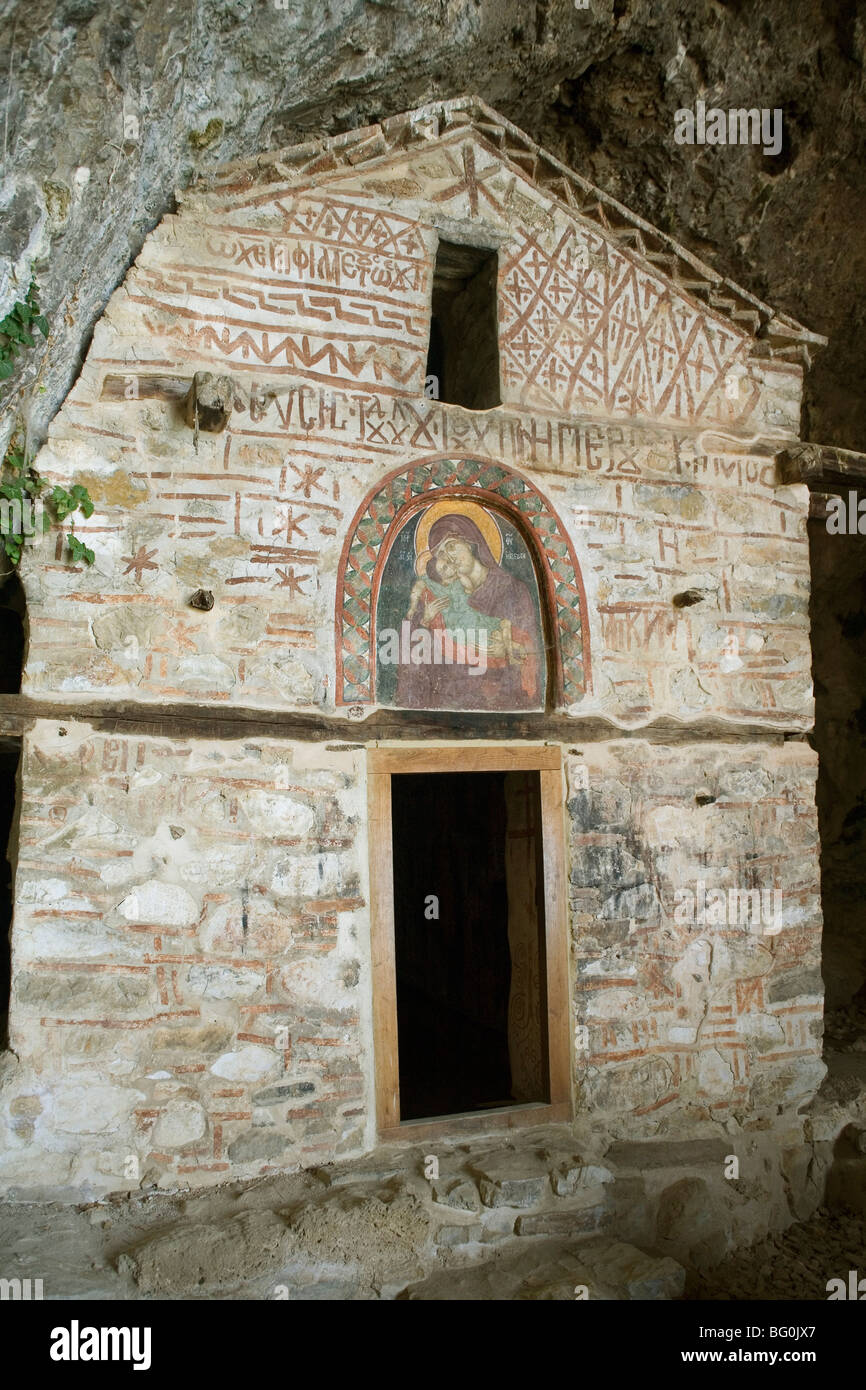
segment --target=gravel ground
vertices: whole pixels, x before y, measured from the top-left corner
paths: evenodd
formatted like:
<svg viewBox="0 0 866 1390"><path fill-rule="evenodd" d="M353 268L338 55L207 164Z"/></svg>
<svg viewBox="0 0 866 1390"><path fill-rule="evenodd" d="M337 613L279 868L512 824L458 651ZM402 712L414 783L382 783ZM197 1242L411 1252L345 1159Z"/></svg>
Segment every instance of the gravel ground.
<svg viewBox="0 0 866 1390"><path fill-rule="evenodd" d="M689 1274L684 1297L690 1300L827 1300L827 1281L837 1277L844 1279L847 1286L849 1270L859 1270L858 1278L866 1278L866 1217L850 1211L820 1208L809 1221L792 1226L787 1231L771 1236L748 1249L732 1255L712 1270L701 1275Z"/></svg>

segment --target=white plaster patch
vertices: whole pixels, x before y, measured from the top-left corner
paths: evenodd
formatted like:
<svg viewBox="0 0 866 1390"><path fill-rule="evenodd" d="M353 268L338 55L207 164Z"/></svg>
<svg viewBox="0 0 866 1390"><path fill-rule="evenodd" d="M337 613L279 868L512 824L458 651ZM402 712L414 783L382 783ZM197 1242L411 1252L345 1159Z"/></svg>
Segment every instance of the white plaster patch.
<svg viewBox="0 0 866 1390"><path fill-rule="evenodd" d="M333 955L297 962L284 968L281 973L282 987L290 997L296 1000L338 1009L344 1009L352 1005L355 999L355 990L344 984L343 975L347 964Z"/></svg>
<svg viewBox="0 0 866 1390"><path fill-rule="evenodd" d="M50 1105L50 1115L57 1130L75 1134L92 1134L115 1130L131 1113L134 1106L146 1098L139 1092L109 1085L59 1082L56 1086Z"/></svg>
<svg viewBox="0 0 866 1390"><path fill-rule="evenodd" d="M255 849L247 840L235 845L224 846L217 845L193 855L183 855L185 880L192 885L201 885L209 889L234 887L250 873L255 861Z"/></svg>
<svg viewBox="0 0 866 1390"><path fill-rule="evenodd" d="M629 990L612 988L607 990L593 991L588 1007L588 1017L595 1019L616 1019L624 1015L633 1016L642 1009L643 1001Z"/></svg>
<svg viewBox="0 0 866 1390"><path fill-rule="evenodd" d="M621 962L613 952L607 952L596 960L592 961L581 967L580 974L585 977L596 976L608 976L614 972L621 977L635 977L637 973L637 966L634 962L628 964Z"/></svg>
<svg viewBox="0 0 866 1390"><path fill-rule="evenodd" d="M784 1028L779 1019L770 1014L756 1011L749 1011L739 1016L736 1021L736 1031L748 1038L758 1039L768 1044L778 1044L784 1048L786 1042Z"/></svg>
<svg viewBox="0 0 866 1390"><path fill-rule="evenodd" d="M699 1065L699 1085L702 1091L712 1097L723 1098L730 1094L734 1080L732 1069L716 1049L709 1049L701 1053Z"/></svg>
<svg viewBox="0 0 866 1390"><path fill-rule="evenodd" d="M53 878L49 879L23 881L17 893L18 902L32 904L57 910L80 911L93 911L93 903L87 898L74 893L67 882L61 879Z"/></svg>
<svg viewBox="0 0 866 1390"><path fill-rule="evenodd" d="M315 812L311 807L288 796L264 791L257 791L248 794L241 803L242 810L251 824L269 830L278 827L293 836L301 837L307 835L314 825L316 820Z"/></svg>
<svg viewBox="0 0 866 1390"><path fill-rule="evenodd" d="M196 655L186 657L177 663L177 677L180 682L192 690L197 690L203 687L208 690L218 689L222 690L229 689L235 684L235 676L230 666L214 655Z"/></svg>
<svg viewBox="0 0 866 1390"><path fill-rule="evenodd" d="M114 963L137 963L141 961L143 943L132 939L134 934L121 931L109 932L101 921L87 920L73 923L57 921L39 921L28 924L26 931L16 930L16 968L29 962L43 960L47 961L60 960L68 962L72 952L76 959L87 960L110 955Z"/></svg>
<svg viewBox="0 0 866 1390"><path fill-rule="evenodd" d="M212 1073L230 1080L246 1082L256 1082L276 1076L282 1068L281 1059L272 1051L258 1045L251 1045L236 1051L223 1054L212 1065L210 1069Z"/></svg>
<svg viewBox="0 0 866 1390"><path fill-rule="evenodd" d="M127 921L142 921L162 926L190 926L198 920L199 907L190 894L177 885L151 880L133 891L118 904L117 910Z"/></svg>
<svg viewBox="0 0 866 1390"><path fill-rule="evenodd" d="M668 1029L668 1038L671 1043L690 1044L696 1042L697 1038L697 1027L674 1026Z"/></svg>
<svg viewBox="0 0 866 1390"><path fill-rule="evenodd" d="M196 1102L180 1100L172 1100L167 1105L155 1124L152 1137L154 1146L159 1149L169 1148L177 1148L201 1139L206 1132L207 1124L204 1108Z"/></svg>

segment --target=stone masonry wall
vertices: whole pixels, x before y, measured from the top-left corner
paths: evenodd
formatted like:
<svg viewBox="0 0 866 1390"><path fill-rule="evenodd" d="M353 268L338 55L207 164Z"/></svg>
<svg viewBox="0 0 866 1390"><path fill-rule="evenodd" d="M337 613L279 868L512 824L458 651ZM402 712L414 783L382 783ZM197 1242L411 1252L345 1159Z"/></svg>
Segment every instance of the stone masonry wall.
<svg viewBox="0 0 866 1390"><path fill-rule="evenodd" d="M575 551L587 601L593 684L578 709L638 725L664 713L689 720L706 714L806 729L812 720L805 486L780 487L772 448L796 436L802 368L762 356L748 329L666 281L662 273L500 161L469 131L409 155L400 150L366 167L292 178L289 169L229 172L224 187L194 196L155 230L97 328L87 363L39 455L38 468L53 483L86 482L97 511L75 529L97 552L93 569L71 564L61 538L33 553L24 570L31 632L23 692L69 699L184 700L287 710L333 710L337 699L334 634L342 549L358 509L390 472L429 460L489 460L530 477L557 515ZM436 232L498 246L502 408L478 413L423 398ZM230 374L236 403L224 434L192 433L180 404L196 369ZM215 593L211 613L193 613L186 602L198 587ZM475 172L454 181L462 159Z"/></svg>
<svg viewBox="0 0 866 1390"><path fill-rule="evenodd" d="M304 1167L365 1148L369 1140L369 933L366 914L366 846L358 754L256 741L213 742L102 736L85 725L39 723L25 742L13 947L11 1054L6 1054L1 1168L3 1185L119 1187L148 1182L192 1185L276 1167Z"/></svg>
<svg viewBox="0 0 866 1390"><path fill-rule="evenodd" d="M355 512L369 491L398 463L466 457L470 412L438 405L427 417L455 445L453 454L420 455L389 448L368 470L327 449L327 426L315 467L290 444L245 444L241 425L227 438L201 435L197 456L182 423L160 431L128 460L105 444L85 446L56 438L40 456L40 469L53 483L85 478L98 502L98 514L76 529L98 552L92 570L43 552L26 569L30 638L23 691L77 701L94 696L152 702L174 699L290 710L334 710L335 668L334 620L341 548ZM772 461L744 456L695 456L670 435L652 443L640 431L563 425L569 459L550 472L549 445L520 460L527 475L555 509L575 550L587 595L593 689L578 708L638 725L665 713L689 720L710 713L789 728L810 728L813 708L808 627L807 489L774 486ZM514 433L536 425L557 441L556 421L512 421L493 411L476 430L470 457L512 462ZM190 610L187 599L200 586L213 591L216 605L208 614ZM359 412L362 401L340 397L335 411Z"/></svg>
<svg viewBox="0 0 866 1390"><path fill-rule="evenodd" d="M821 920L817 817L813 799L818 757L804 744L661 748L629 741L584 747L569 754L570 890L575 1022L584 1029L576 1050L580 1108L600 1129L626 1136L700 1132L715 1123L761 1129L809 1099L827 1071L821 1057L823 990L820 967ZM698 921L697 896L701 882L706 890L780 889L778 920L755 922L728 901L724 921ZM696 897L693 920L683 920L688 900L676 894L688 891Z"/></svg>
<svg viewBox="0 0 866 1390"><path fill-rule="evenodd" d="M191 741L99 735L82 725L43 722L27 737L13 941L12 1035L3 1091L2 1183L15 1189L197 1184L332 1161L373 1147L373 1071L363 752L257 740ZM720 1127L762 1128L792 1115L822 1078L820 936L814 797L815 757L805 745L658 747L631 740L576 749L568 754L569 865L576 1115L601 1144L615 1137L718 1134ZM782 930L769 937L754 927L677 924L674 894L702 879L711 887L749 882L782 888Z"/></svg>

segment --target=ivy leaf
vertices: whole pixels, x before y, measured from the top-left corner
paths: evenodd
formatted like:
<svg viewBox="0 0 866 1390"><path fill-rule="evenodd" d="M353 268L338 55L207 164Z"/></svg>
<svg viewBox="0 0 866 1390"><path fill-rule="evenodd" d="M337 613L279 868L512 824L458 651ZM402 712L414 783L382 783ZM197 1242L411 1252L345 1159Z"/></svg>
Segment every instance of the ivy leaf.
<svg viewBox="0 0 866 1390"><path fill-rule="evenodd" d="M24 331L13 316L9 315L3 321L3 325L2 330L7 337L20 342L24 340Z"/></svg>
<svg viewBox="0 0 866 1390"><path fill-rule="evenodd" d="M10 500L24 501L23 490L21 483L13 482L0 485L0 494Z"/></svg>
<svg viewBox="0 0 866 1390"><path fill-rule="evenodd" d="M12 560L13 564L17 564L20 559L21 553L21 547L20 538L12 537L5 537L3 542L4 550L8 558Z"/></svg>
<svg viewBox="0 0 866 1390"><path fill-rule="evenodd" d="M89 548L73 534L68 535L68 544L73 556L75 562L83 560L88 566L93 564L95 559L95 554L93 550Z"/></svg>
<svg viewBox="0 0 866 1390"><path fill-rule="evenodd" d="M51 499L53 505L56 511L58 520L62 521L76 508L76 504L72 497L64 489L59 486L55 486L52 492Z"/></svg>
<svg viewBox="0 0 866 1390"><path fill-rule="evenodd" d="M87 488L79 484L77 484L72 487L70 495L78 507L86 518L90 517L94 510L94 504L89 495Z"/></svg>
<svg viewBox="0 0 866 1390"><path fill-rule="evenodd" d="M16 301L11 310L0 321L0 381L9 379L14 373L17 358L24 349L35 347L34 330L38 328L44 339L49 336L48 319L40 312L38 287L34 278L30 283L24 301Z"/></svg>

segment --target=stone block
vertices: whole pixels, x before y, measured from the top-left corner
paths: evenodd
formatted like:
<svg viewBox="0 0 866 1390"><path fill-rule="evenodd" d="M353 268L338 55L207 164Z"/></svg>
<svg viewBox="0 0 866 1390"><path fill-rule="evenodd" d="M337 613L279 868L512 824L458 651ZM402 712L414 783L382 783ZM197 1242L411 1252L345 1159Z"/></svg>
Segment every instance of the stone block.
<svg viewBox="0 0 866 1390"><path fill-rule="evenodd" d="M568 1238L592 1232L598 1231L605 1221L606 1208L604 1204L596 1204L575 1210L559 1210L551 1212L542 1212L518 1217L515 1226L515 1233L519 1236L540 1236Z"/></svg>
<svg viewBox="0 0 866 1390"><path fill-rule="evenodd" d="M472 1173L478 1177L478 1186L483 1204L489 1208L505 1206L525 1209L539 1204L543 1198L548 1185L548 1174L539 1159L531 1152L503 1149L473 1158L470 1165Z"/></svg>
<svg viewBox="0 0 866 1390"><path fill-rule="evenodd" d="M467 1179L456 1179L458 1180L433 1183L432 1194L434 1202L459 1210L464 1210L474 1212L480 1211L481 1203L478 1191L474 1184Z"/></svg>
<svg viewBox="0 0 866 1390"><path fill-rule="evenodd" d="M209 1053L223 1050L231 1039L232 1030L229 1024L211 1023L199 1026L193 1025L155 1027L152 1036L152 1044L154 1052L177 1050L186 1052Z"/></svg>
<svg viewBox="0 0 866 1390"><path fill-rule="evenodd" d="M66 970L41 973L35 971L17 972L13 984L13 994L16 1001L27 1006L62 1015L85 1012L102 1014L135 1010L150 994L152 985L149 974L104 974L78 973Z"/></svg>
<svg viewBox="0 0 866 1390"><path fill-rule="evenodd" d="M222 1055L210 1067L211 1072L217 1076L233 1081L257 1083L269 1078L281 1070L282 1061L275 1051L258 1045L252 1044Z"/></svg>
<svg viewBox="0 0 866 1390"><path fill-rule="evenodd" d="M468 1223L461 1225L448 1225L440 1227L435 1234L434 1240L436 1245L447 1247L455 1247L482 1240L483 1230L481 1223Z"/></svg>
<svg viewBox="0 0 866 1390"><path fill-rule="evenodd" d="M313 1094L316 1088L313 1082L303 1081L291 1083L279 1084L264 1089L253 1094L252 1099L255 1105L267 1107L277 1104L287 1099L292 1099Z"/></svg>
<svg viewBox="0 0 866 1390"><path fill-rule="evenodd" d="M242 1213L226 1220L179 1227L121 1255L117 1261L118 1272L131 1274L141 1294L157 1293L164 1297L174 1294L185 1294L202 1287L240 1285L283 1268L292 1255L295 1243L283 1220L272 1211Z"/></svg>
<svg viewBox="0 0 866 1390"><path fill-rule="evenodd" d="M680 1298L684 1290L686 1270L671 1257L658 1258L622 1241L592 1254L590 1261L592 1276L600 1284L614 1291L613 1296L622 1299L640 1301L666 1301Z"/></svg>
<svg viewBox="0 0 866 1390"><path fill-rule="evenodd" d="M228 1146L228 1155L233 1162L244 1163L267 1161L285 1158L290 1145L286 1135L262 1128L253 1128L238 1137Z"/></svg>
<svg viewBox="0 0 866 1390"><path fill-rule="evenodd" d="M579 1160L563 1161L550 1173L551 1185L555 1194L561 1197L569 1197L586 1190L596 1188L601 1185L612 1181L613 1177L611 1170L600 1165L584 1164Z"/></svg>
<svg viewBox="0 0 866 1390"><path fill-rule="evenodd" d="M134 1108L145 1100L143 1092L107 1084L65 1081L56 1083L43 1120L60 1131L82 1135L115 1132L124 1121L130 1119Z"/></svg>
<svg viewBox="0 0 866 1390"><path fill-rule="evenodd" d="M119 902L117 910L129 922L139 922L168 927L189 927L199 919L199 906L193 897L181 886L156 880L151 880L136 888Z"/></svg>
<svg viewBox="0 0 866 1390"><path fill-rule="evenodd" d="M730 1141L723 1139L700 1139L696 1140L649 1140L645 1142L616 1141L605 1153L605 1159L615 1170L628 1169L643 1171L654 1169L716 1167L722 1173L725 1157L730 1151Z"/></svg>
<svg viewBox="0 0 866 1390"><path fill-rule="evenodd" d="M785 1002L800 996L823 997L824 984L820 969L802 969L777 973L770 980L768 988L768 1002L773 1003Z"/></svg>

